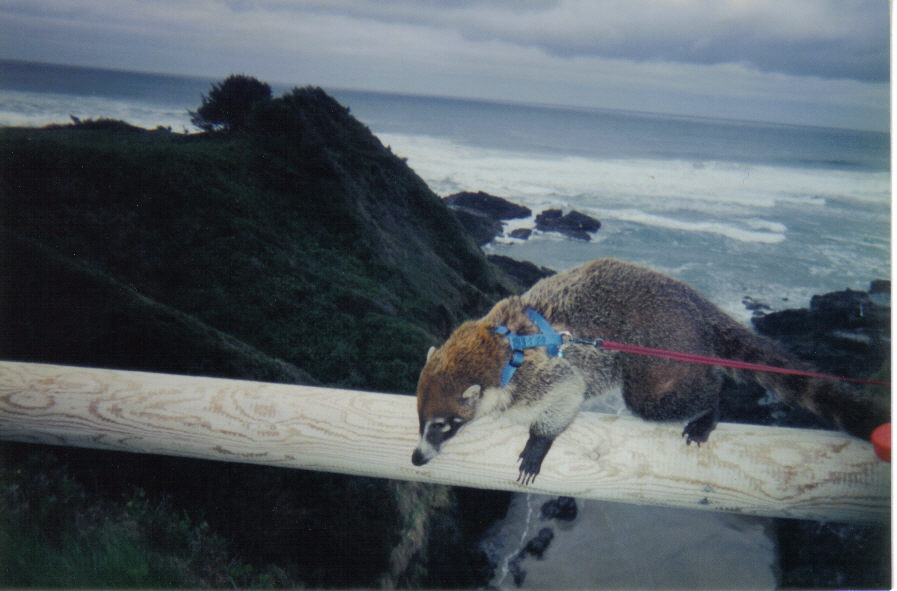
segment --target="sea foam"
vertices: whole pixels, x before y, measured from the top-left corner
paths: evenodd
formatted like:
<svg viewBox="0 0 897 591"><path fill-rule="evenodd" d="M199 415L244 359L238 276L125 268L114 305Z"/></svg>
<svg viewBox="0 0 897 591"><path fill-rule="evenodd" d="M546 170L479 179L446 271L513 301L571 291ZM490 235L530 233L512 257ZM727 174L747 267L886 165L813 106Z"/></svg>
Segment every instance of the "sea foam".
<svg viewBox="0 0 897 591"><path fill-rule="evenodd" d="M191 124L188 109L180 106L97 95L97 96L12 90L0 90L0 126L40 127L50 124L68 124L73 116L82 120L104 118L123 120L133 125L151 129L158 126L169 127L176 132L197 131Z"/></svg>
<svg viewBox="0 0 897 591"><path fill-rule="evenodd" d="M463 190L483 190L536 209L549 207L576 208L601 218L682 231L718 234L737 241L771 244L785 240L788 228L780 219L778 210L783 206L816 209L825 207L829 199L882 203L889 191L888 173L852 172L711 161L687 161L679 159L607 159L519 152L462 145L445 138L405 134L381 134L381 139L400 155L408 157L409 164L437 193L446 194Z"/></svg>
<svg viewBox="0 0 897 591"><path fill-rule="evenodd" d="M548 208L575 209L601 219L602 227L588 242L567 239L559 234L536 232L527 240L499 239L486 246L487 251L562 270L596 258L610 256L645 264L690 283L740 320L748 322L750 314L740 302L748 294L776 309L807 305L810 295L846 288L867 289L870 279L890 276L890 233L889 229L890 175L885 171L806 168L713 160L710 154L701 159L666 158L610 158L547 152L528 152L469 145L445 137L417 134L379 133L381 140L392 147L439 194L483 190L532 208L532 218L507 221L504 231L535 226L535 215Z"/></svg>

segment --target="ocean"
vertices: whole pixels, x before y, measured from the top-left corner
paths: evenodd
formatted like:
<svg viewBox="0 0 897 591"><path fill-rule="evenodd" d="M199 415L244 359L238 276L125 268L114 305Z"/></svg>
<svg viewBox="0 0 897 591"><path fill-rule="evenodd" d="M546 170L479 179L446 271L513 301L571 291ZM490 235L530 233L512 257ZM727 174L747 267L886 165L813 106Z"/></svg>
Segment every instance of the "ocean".
<svg viewBox="0 0 897 591"><path fill-rule="evenodd" d="M751 316L742 301L747 295L776 309L807 306L811 295L848 288L867 290L870 280L890 277L890 135L886 133L621 111L403 95L325 88L400 156L440 195L481 190L530 207L536 214L547 208L574 209L601 219L602 226L590 242L572 240L553 233L536 233L526 241L502 238L484 247L486 251L562 270L596 258L610 256L648 265L688 282L743 322ZM33 126L69 122L70 117L121 119L143 128L169 127L175 132L195 131L187 111L196 109L214 79L0 61L0 126ZM534 226L534 219L510 221L507 229ZM271 83L276 97L294 85Z"/></svg>

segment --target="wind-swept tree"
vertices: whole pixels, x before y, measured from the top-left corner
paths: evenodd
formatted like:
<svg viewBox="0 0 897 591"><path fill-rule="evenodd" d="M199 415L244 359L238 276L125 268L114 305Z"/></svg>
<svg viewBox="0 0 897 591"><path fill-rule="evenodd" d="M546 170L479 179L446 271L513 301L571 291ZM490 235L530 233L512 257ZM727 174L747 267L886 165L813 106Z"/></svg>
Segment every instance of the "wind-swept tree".
<svg viewBox="0 0 897 591"><path fill-rule="evenodd" d="M202 105L194 112L190 112L192 124L206 131L211 131L219 129L226 131L237 131L245 129L249 115L255 105L270 101L272 97L271 87L253 77L244 75L231 75L222 82L213 84L208 96L202 94Z"/></svg>

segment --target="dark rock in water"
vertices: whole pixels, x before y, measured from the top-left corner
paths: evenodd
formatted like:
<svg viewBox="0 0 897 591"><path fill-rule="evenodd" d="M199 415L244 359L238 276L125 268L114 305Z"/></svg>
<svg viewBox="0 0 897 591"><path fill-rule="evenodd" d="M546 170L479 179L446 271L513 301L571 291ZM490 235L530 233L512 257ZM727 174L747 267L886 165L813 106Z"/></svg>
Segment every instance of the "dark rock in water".
<svg viewBox="0 0 897 591"><path fill-rule="evenodd" d="M478 246L482 246L488 243L495 237L502 234L502 223L487 216L470 210L458 208L459 209L452 209L453 213L458 220L465 231L473 237Z"/></svg>
<svg viewBox="0 0 897 591"><path fill-rule="evenodd" d="M517 239L526 240L532 235L532 229L528 228L517 228L509 233L509 237Z"/></svg>
<svg viewBox="0 0 897 591"><path fill-rule="evenodd" d="M526 553L533 555L540 560L554 538L554 534L552 528L546 527L540 530L536 536L528 542L521 554L522 555Z"/></svg>
<svg viewBox="0 0 897 591"><path fill-rule="evenodd" d="M497 236L501 235L503 230L502 220L529 217L532 213L530 209L510 202L502 198L490 195L484 192L462 192L445 197L444 200L464 228L475 240L478 246L483 246Z"/></svg>
<svg viewBox="0 0 897 591"><path fill-rule="evenodd" d="M812 297L810 308L786 310L751 319L758 331L776 340L797 357L809 362L822 373L864 378L889 368L890 352L890 285L888 281L874 281L869 293L847 290ZM776 519L774 523L780 554L781 588L891 588L890 528L886 525L817 522L808 520ZM747 383L737 384L728 379L721 397L721 420L802 427L820 427L820 420L807 411L772 398L759 386ZM881 388L867 387L866 394L871 395Z"/></svg>
<svg viewBox="0 0 897 591"><path fill-rule="evenodd" d="M742 301L742 303L746 309L752 311L755 316L761 316L773 310L769 305L759 301L750 296L745 296Z"/></svg>
<svg viewBox="0 0 897 591"><path fill-rule="evenodd" d="M561 223L572 228L588 232L594 232L599 230L601 226L600 221L585 214L576 211L572 211L561 218Z"/></svg>
<svg viewBox="0 0 897 591"><path fill-rule="evenodd" d="M856 328L867 327L873 329L881 324L882 318L881 310L872 301L868 292L848 290L813 296L810 303L810 312L816 315L817 320L827 324L837 325L841 328Z"/></svg>
<svg viewBox="0 0 897 591"><path fill-rule="evenodd" d="M589 216L576 211L572 211L564 215L560 209L550 209L542 212L536 218L536 228L542 231L549 231L558 232L573 238L587 241L591 239L589 233L597 231L601 225L600 221Z"/></svg>
<svg viewBox="0 0 897 591"><path fill-rule="evenodd" d="M774 523L780 551L781 578L779 582L780 588L822 589L827 588L850 589L892 589L890 566L890 527L882 526L789 519L777 519Z"/></svg>
<svg viewBox="0 0 897 591"><path fill-rule="evenodd" d="M880 370L884 361L890 358L890 306L877 303L884 300L879 297L873 298L868 292L847 290L814 296L811 300L809 308L787 310L752 318L756 331L781 341L796 357L809 361L821 371L851 377L866 377Z"/></svg>
<svg viewBox="0 0 897 591"><path fill-rule="evenodd" d="M575 519L578 513L578 510L575 498L569 497L559 497L546 502L542 505L541 512L543 519L555 519L563 521L571 521Z"/></svg>
<svg viewBox="0 0 897 591"><path fill-rule="evenodd" d="M890 280L882 279L872 280L870 287L869 294L872 295L880 293L886 293L890 294L891 290L891 284Z"/></svg>
<svg viewBox="0 0 897 591"><path fill-rule="evenodd" d="M539 530L537 535L528 541L524 547L508 562L508 571L512 576L514 583L517 587L521 587L526 578L527 572L522 565L523 561L530 555L534 556L536 559L541 560L545 552L549 547L555 536L552 528L548 527L544 527Z"/></svg>
<svg viewBox="0 0 897 591"><path fill-rule="evenodd" d="M500 268L507 275L519 285L524 288L527 289L543 278L554 275L556 272L545 267L539 267L532 263L527 261L520 261L501 255L487 255L488 261Z"/></svg>
<svg viewBox="0 0 897 591"><path fill-rule="evenodd" d="M890 307L891 291L891 284L890 280L879 279L877 280L873 280L870 285L869 296L873 303L885 307Z"/></svg>
<svg viewBox="0 0 897 591"><path fill-rule="evenodd" d="M890 280L879 279L871 281L869 293L870 299L877 305L885 307L890 307L891 293L891 284Z"/></svg>
<svg viewBox="0 0 897 591"><path fill-rule="evenodd" d="M512 575L513 581L518 588L522 586L526 577L527 571L520 566L522 553L510 561L509 566L509 571Z"/></svg>
<svg viewBox="0 0 897 591"><path fill-rule="evenodd" d="M890 306L880 304L888 301L887 293L880 292L874 296L860 291L846 290L812 297L810 308L791 309L754 316L752 322L757 332L775 340L794 356L812 364L814 368L823 373L856 378L866 378L877 374L887 367L890 356ZM725 421L810 428L829 427L815 415L796 405L789 405L766 393L763 388L751 382L737 383L727 379L720 401L721 420Z"/></svg>
<svg viewBox="0 0 897 591"><path fill-rule="evenodd" d="M444 198L446 204L453 208L462 208L479 213L495 220L526 218L532 215L532 211L526 207L515 204L502 198L480 191L475 193L471 192L460 192Z"/></svg>

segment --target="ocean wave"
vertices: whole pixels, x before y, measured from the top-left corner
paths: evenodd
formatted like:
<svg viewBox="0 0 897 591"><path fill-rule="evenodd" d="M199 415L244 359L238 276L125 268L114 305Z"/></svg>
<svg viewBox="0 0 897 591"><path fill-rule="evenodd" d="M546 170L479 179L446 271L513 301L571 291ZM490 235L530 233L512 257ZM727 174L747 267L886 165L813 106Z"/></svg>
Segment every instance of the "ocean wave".
<svg viewBox="0 0 897 591"><path fill-rule="evenodd" d="M652 210L681 209L684 203L697 210L719 211L723 207L741 206L751 210L770 209L782 204L821 207L831 198L881 202L889 197L890 173L805 169L701 160L604 159L559 155L555 157L458 144L447 138L406 134L381 134L381 139L397 153L408 158L409 165L430 184L436 192L444 194L458 190L482 190L525 203L529 200L590 198L602 203L633 202Z"/></svg>
<svg viewBox="0 0 897 591"><path fill-rule="evenodd" d="M779 222L755 218L750 218L741 221L753 230L766 230L770 232L784 234L788 228L785 225Z"/></svg>
<svg viewBox="0 0 897 591"><path fill-rule="evenodd" d="M778 244L786 239L786 226L782 223L754 219L744 220L742 224L719 221L696 221L658 215L631 209L605 210L601 219L629 222L651 227L692 233L694 232L720 235L730 239L742 242L750 242L766 244Z"/></svg>
<svg viewBox="0 0 897 591"><path fill-rule="evenodd" d="M574 153L529 152L513 148L466 144L451 137L402 132L379 135L439 194L445 195L462 190L482 190L531 207L534 217L507 222L506 233L516 228L533 227L535 214L549 207L580 210L603 221L603 227L589 242L569 240L559 234L535 232L529 240L498 240L486 246L488 251L562 270L596 258L609 256L649 265L684 280L747 323L751 314L740 302L748 294L776 308L807 304L811 295L844 288L865 289L870 279L890 275L890 172L885 170L803 167L754 162L742 163L713 159L712 146L694 145L695 156L681 159L620 158Z"/></svg>
<svg viewBox="0 0 897 591"><path fill-rule="evenodd" d="M173 105L97 96L6 90L0 90L0 126L38 127L50 124L61 124L70 123L73 116L83 120L105 118L122 120L137 126L151 129L158 126L171 127L175 132L195 130L190 122L189 109Z"/></svg>
<svg viewBox="0 0 897 591"><path fill-rule="evenodd" d="M525 205L537 212L552 207L580 209L605 221L614 220L669 230L720 235L739 242L776 244L786 240L787 224L783 219L795 211L823 210L830 201L880 204L889 202L890 179L887 173L792 168L703 160L604 159L558 155L553 157L459 144L447 138L407 134L382 134L381 139L397 153L408 158L409 165L437 192L444 195L462 190L483 190Z"/></svg>

